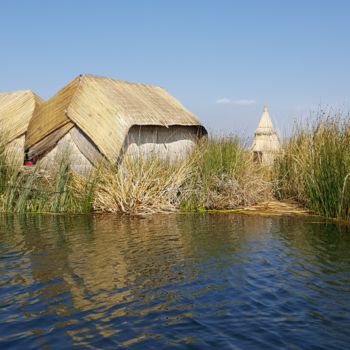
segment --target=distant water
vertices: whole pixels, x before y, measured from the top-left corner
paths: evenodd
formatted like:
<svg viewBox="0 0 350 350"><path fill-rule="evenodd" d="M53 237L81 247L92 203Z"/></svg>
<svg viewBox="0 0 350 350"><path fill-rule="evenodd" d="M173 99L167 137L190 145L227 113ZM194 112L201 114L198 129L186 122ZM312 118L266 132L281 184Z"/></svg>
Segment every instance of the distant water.
<svg viewBox="0 0 350 350"><path fill-rule="evenodd" d="M0 349L157 349L350 349L350 235L346 227L331 223L317 222L316 218L269 218L232 215L191 214L187 215L164 215L141 218L106 216L0 216Z"/></svg>

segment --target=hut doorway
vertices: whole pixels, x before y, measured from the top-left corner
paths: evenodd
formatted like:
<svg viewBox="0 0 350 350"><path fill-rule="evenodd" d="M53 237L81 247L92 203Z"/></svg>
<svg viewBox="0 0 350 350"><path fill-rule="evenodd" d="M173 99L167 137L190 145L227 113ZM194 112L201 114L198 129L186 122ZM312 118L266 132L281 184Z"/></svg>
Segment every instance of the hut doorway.
<svg viewBox="0 0 350 350"><path fill-rule="evenodd" d="M258 163L262 163L262 156L263 156L261 151L254 151L253 154L253 161Z"/></svg>

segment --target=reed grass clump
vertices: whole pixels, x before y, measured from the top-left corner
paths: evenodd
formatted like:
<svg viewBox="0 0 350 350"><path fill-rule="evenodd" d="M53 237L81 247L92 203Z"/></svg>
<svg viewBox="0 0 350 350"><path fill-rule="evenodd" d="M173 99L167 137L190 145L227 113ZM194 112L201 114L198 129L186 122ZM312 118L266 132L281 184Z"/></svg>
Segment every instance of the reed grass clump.
<svg viewBox="0 0 350 350"><path fill-rule="evenodd" d="M244 149L237 137L221 137L204 141L187 157L179 159L175 162L169 162L155 157L128 157L124 159L118 170L114 167L100 171L94 204L95 210L100 211L130 213L134 214L143 213L166 212L180 209L185 210L229 209L257 203L265 200L271 196L271 185L266 179L261 167L252 161L250 152Z"/></svg>
<svg viewBox="0 0 350 350"><path fill-rule="evenodd" d="M183 184L190 179L193 169L193 162L192 158L180 159L175 163L162 160L155 156L148 157L136 156L130 156L125 158L119 167L114 166L100 170L94 203L95 210L106 212L119 212L131 214L146 214L158 212L166 212L173 211L179 208Z"/></svg>
<svg viewBox="0 0 350 350"><path fill-rule="evenodd" d="M3 140L0 145L0 212L22 213L31 212L53 212L58 213L62 212L73 213L91 212L93 208L93 201L95 184L94 176L80 176L72 172L70 168L69 158L63 154L55 163L57 167L49 171L41 167L40 162L34 167L23 167L18 164L18 160L9 152L5 148L6 143Z"/></svg>
<svg viewBox="0 0 350 350"><path fill-rule="evenodd" d="M338 113L333 115L323 111L316 120L296 126L292 136L283 146L283 151L276 161L275 166L276 186L276 196L280 199L293 198L316 213L329 217L350 218L350 196L350 128L349 119Z"/></svg>
<svg viewBox="0 0 350 350"><path fill-rule="evenodd" d="M231 209L248 206L264 201L271 198L271 181L265 168L253 161L251 152L243 145L241 140L236 136L229 137L214 137L203 141L191 156L195 158L194 167L189 180L184 185L184 190L181 204L183 209L190 210Z"/></svg>
<svg viewBox="0 0 350 350"><path fill-rule="evenodd" d="M95 212L107 212L133 214L144 214L182 210L230 209L258 203L271 197L271 184L261 166L253 162L250 152L244 148L237 137L215 137L200 143L187 157L181 157L176 161L169 162L156 156L129 156L124 158L121 164L110 166L102 165L89 174L79 175L71 170L69 150L54 161L54 167L48 168L38 162L34 167L23 167L14 162L11 155L0 149L0 212L30 212L78 213Z"/></svg>

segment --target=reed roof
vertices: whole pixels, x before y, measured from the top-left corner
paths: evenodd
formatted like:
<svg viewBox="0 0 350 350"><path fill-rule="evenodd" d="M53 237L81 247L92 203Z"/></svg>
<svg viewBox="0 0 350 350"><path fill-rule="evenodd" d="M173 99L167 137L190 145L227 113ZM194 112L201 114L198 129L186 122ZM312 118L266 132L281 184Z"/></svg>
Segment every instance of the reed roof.
<svg viewBox="0 0 350 350"><path fill-rule="evenodd" d="M28 89L23 91L20 91L4 93L0 93L0 132L5 134L6 140L7 142L11 142L26 132L29 122L37 108L42 104L43 100L38 96Z"/></svg>
<svg viewBox="0 0 350 350"><path fill-rule="evenodd" d="M103 155L111 161L115 161L118 157L126 136L130 128L135 125L154 125L167 127L176 125L189 126L198 126L202 127L200 122L195 115L190 112L176 99L160 87L118 80L90 75L82 75L76 78L40 107L35 113L29 125L26 143L27 148L32 146L62 126L71 127L75 124L92 140Z"/></svg>
<svg viewBox="0 0 350 350"><path fill-rule="evenodd" d="M267 135L276 133L271 119L268 111L268 107L266 106L264 106L263 112L260 119L258 126L255 132L255 135L264 134L266 134Z"/></svg>

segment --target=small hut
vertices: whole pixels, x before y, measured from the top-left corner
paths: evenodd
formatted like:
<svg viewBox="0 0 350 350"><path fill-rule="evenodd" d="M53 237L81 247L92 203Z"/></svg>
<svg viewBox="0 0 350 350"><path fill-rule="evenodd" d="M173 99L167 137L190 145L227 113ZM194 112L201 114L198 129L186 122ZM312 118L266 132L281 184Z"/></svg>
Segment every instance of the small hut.
<svg viewBox="0 0 350 350"><path fill-rule="evenodd" d="M26 150L28 158L34 162L40 159L45 163L52 164L56 155L68 148L73 169L79 172L84 172L102 161L107 161L112 163L121 162L126 155L142 154L143 155L156 154L161 157L173 160L186 154L206 131L195 115L190 112L179 102L162 88L154 86L89 75L80 75L39 107L30 122L26 142Z"/></svg>
<svg viewBox="0 0 350 350"><path fill-rule="evenodd" d="M26 90L24 91L20 91L5 93L0 93L0 144L5 143L1 146L5 146L6 152L11 155L12 158L22 164L24 159L24 152L25 134L27 130L29 122L37 108L40 106L43 100L31 91Z"/></svg>
<svg viewBox="0 0 350 350"><path fill-rule="evenodd" d="M262 163L270 166L273 162L280 149L280 142L276 131L274 127L271 119L269 114L267 106L264 106L263 112L260 121L256 130L254 134L254 138L252 148L254 160Z"/></svg>

